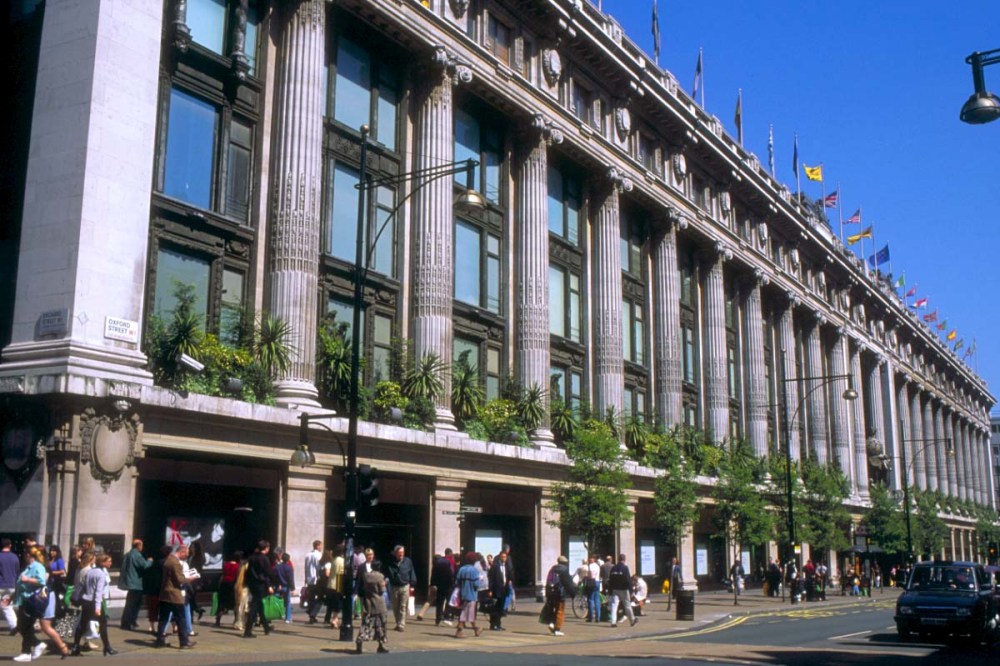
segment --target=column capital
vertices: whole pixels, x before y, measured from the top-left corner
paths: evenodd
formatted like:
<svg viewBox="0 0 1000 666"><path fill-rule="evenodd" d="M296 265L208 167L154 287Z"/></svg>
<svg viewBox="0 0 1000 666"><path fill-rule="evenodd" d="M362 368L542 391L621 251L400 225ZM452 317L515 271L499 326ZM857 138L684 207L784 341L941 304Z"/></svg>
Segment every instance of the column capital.
<svg viewBox="0 0 1000 666"><path fill-rule="evenodd" d="M677 230L684 231L690 226L690 219L678 208L668 205L664 214L664 219L668 227L672 225Z"/></svg>
<svg viewBox="0 0 1000 666"><path fill-rule="evenodd" d="M770 278L762 268L757 267L753 269L752 277L753 285L759 287L770 285Z"/></svg>
<svg viewBox="0 0 1000 666"><path fill-rule="evenodd" d="M619 192L631 192L634 186L633 182L622 170L615 166L609 166L605 175L608 182Z"/></svg>
<svg viewBox="0 0 1000 666"><path fill-rule="evenodd" d="M473 79L473 72L471 67L462 61L446 47L442 45L435 45L431 58L430 65L434 68L446 72L450 77L453 85L465 84L470 83Z"/></svg>
<svg viewBox="0 0 1000 666"><path fill-rule="evenodd" d="M537 113L532 115L529 126L529 131L536 133L545 141L547 145L557 145L562 143L564 139L563 132L541 113Z"/></svg>

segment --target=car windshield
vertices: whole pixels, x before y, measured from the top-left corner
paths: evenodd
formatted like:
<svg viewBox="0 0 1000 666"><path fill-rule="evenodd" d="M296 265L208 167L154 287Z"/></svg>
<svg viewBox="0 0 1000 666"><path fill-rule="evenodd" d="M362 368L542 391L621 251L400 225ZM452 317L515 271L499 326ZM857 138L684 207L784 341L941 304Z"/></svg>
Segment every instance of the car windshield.
<svg viewBox="0 0 1000 666"><path fill-rule="evenodd" d="M975 578L973 568L964 566L928 566L915 568L909 581L908 590L935 591L964 591L975 590Z"/></svg>

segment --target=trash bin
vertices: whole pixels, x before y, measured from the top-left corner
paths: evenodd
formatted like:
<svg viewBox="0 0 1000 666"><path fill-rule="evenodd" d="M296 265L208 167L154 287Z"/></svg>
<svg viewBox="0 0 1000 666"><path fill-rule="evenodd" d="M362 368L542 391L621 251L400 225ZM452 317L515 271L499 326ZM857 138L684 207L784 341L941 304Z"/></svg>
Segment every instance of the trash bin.
<svg viewBox="0 0 1000 666"><path fill-rule="evenodd" d="M694 621L695 617L695 594L693 590L679 590L676 594L676 620L683 621Z"/></svg>

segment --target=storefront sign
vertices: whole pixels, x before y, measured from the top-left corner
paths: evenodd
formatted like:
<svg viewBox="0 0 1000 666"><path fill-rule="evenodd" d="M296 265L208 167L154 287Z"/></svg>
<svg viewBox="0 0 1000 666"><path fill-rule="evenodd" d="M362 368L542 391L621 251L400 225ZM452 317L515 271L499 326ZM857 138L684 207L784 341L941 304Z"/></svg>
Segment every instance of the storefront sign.
<svg viewBox="0 0 1000 666"><path fill-rule="evenodd" d="M569 568L572 573L575 569L583 560L588 558L588 554L582 537L577 535L569 536L568 544L569 548L568 557L570 563Z"/></svg>
<svg viewBox="0 0 1000 666"><path fill-rule="evenodd" d="M696 567L695 574L699 576L708 575L708 552L707 548L703 546L696 547L695 560Z"/></svg>
<svg viewBox="0 0 1000 666"><path fill-rule="evenodd" d="M656 574L655 542L651 540L642 540L640 543L640 561L639 574L645 576L651 576Z"/></svg>

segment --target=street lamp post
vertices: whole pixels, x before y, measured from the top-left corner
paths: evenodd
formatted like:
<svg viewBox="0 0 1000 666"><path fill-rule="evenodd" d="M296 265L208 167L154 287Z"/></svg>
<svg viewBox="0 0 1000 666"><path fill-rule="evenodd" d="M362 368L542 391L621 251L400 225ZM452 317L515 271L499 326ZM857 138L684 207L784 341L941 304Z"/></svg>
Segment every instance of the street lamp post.
<svg viewBox="0 0 1000 666"><path fill-rule="evenodd" d="M911 507L910 507L908 478L910 467L915 461L917 456L934 444L945 443L946 449L946 454L949 458L954 457L955 453L951 438L905 439L900 437L900 446L902 469L902 485L907 545L907 565L911 564L913 559L912 550ZM924 444L914 454L914 459L907 463L906 448L907 443L913 444L918 443ZM900 433L905 432L905 424L900 418Z"/></svg>
<svg viewBox="0 0 1000 666"><path fill-rule="evenodd" d="M784 364L784 348L781 352L782 366L782 384L790 382L820 381L818 385L814 386L801 396L794 412L789 417L788 412L788 402L784 391L782 391L782 401L786 418L785 433L786 479L786 498L788 506L787 515L787 526L789 541L788 555L785 561L787 571L787 563L795 559L795 551L794 496L792 487L791 426L805 402L814 392L838 380L847 379L848 387L842 394L843 400L852 401L858 398L858 394L853 385L853 375L849 374L824 375L820 376L799 378L786 376Z"/></svg>
<svg viewBox="0 0 1000 666"><path fill-rule="evenodd" d="M960 119L964 122L970 124L984 124L1000 118L1000 99L994 94L986 90L983 68L990 65L1000 62L1000 49L994 49L989 51L972 53L966 58L966 62L971 66L974 80L974 92L961 108Z"/></svg>

